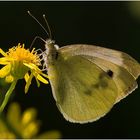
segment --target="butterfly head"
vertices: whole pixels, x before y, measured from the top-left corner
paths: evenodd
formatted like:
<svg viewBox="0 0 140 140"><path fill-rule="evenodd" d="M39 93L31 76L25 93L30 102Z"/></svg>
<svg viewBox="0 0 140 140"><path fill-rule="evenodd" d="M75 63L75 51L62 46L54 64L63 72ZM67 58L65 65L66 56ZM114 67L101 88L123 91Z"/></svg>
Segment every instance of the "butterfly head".
<svg viewBox="0 0 140 140"><path fill-rule="evenodd" d="M49 51L47 52L48 54L50 50L52 52L53 51L57 51L59 48L59 46L55 44L55 41L51 39L47 39L45 42L45 49Z"/></svg>
<svg viewBox="0 0 140 140"><path fill-rule="evenodd" d="M44 51L39 55L41 56L44 63L43 66L46 71L48 64L52 64L53 62L53 61L57 60L58 56L58 49L59 49L58 45L56 45L54 40L52 40L52 35L50 27L46 18L44 14L43 13L43 17L48 29L48 32L46 29L38 20L35 16L32 15L30 11L27 11L30 16L37 22L46 33L48 37L49 38L45 40L40 37L37 36L34 40L37 40L35 39L40 38L44 43L45 41L45 51ZM33 40L33 42L32 45L34 42Z"/></svg>

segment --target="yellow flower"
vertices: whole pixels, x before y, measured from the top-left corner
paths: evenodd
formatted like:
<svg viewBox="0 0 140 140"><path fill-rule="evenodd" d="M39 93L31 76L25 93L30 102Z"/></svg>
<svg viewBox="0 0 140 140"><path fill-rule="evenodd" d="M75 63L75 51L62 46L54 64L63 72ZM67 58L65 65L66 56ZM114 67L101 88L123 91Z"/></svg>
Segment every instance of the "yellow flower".
<svg viewBox="0 0 140 140"><path fill-rule="evenodd" d="M40 126L40 121L38 120L36 120L37 113L35 109L33 108L29 108L22 113L21 114L20 106L16 103L12 103L8 109L7 112L6 117L4 116L0 118L0 140L1 138L4 139L8 138L12 139L21 138L27 139L36 138L43 139L43 138L47 139L47 138L49 139L54 138L52 139L60 138L61 136L60 132L56 130L48 131L38 135L39 130Z"/></svg>
<svg viewBox="0 0 140 140"><path fill-rule="evenodd" d="M39 67L41 65L39 56L38 56L33 47L32 51L28 51L30 50L24 48L24 44L22 45L18 44L18 46L14 47L12 47L8 52L4 52L0 47L0 54L1 54L4 56L0 58L0 64L3 65L4 65L4 67L0 69L0 78L5 78L6 82L11 83L12 83L10 88L9 89L6 94L7 99L5 99L6 102L1 106L4 106L0 108L0 112L2 111L6 104L12 91L13 91L16 85L17 81L17 80L22 79L24 78L26 82L25 89L25 93L27 93L33 77L35 77L38 86L40 85L39 81L43 82L44 84L48 84L48 80L44 79L49 77L40 70ZM45 78L43 78L44 76Z"/></svg>
<svg viewBox="0 0 140 140"><path fill-rule="evenodd" d="M0 53L5 57L1 57L0 59L0 63L1 65L5 65L0 71L0 78L5 78L6 82L10 82L10 83L16 80L24 78L26 82L25 90L25 94L27 92L30 84L31 84L31 79L32 81L33 75L36 79L38 84L38 80L46 84L49 82L41 76L47 77L47 75L43 74L41 70L38 68L41 64L40 65L40 60L38 56L34 50L36 49L33 49L30 53L30 51L24 48L24 44L22 45L18 44L18 46L12 48L6 53L1 49L0 48ZM29 72L30 70L30 74L29 76Z"/></svg>

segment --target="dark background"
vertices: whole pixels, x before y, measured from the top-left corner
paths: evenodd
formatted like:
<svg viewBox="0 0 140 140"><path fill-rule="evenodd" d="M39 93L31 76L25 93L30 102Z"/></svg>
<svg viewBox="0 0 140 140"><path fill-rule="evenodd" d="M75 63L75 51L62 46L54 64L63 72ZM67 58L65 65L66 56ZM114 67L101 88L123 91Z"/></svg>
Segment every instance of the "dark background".
<svg viewBox="0 0 140 140"><path fill-rule="evenodd" d="M35 17L46 27L42 15L45 14L52 30L53 37L58 45L61 46L77 43L92 44L110 48L126 52L132 56L140 62L140 16L139 18L140 10L135 14L136 7L132 8L133 3L137 6L140 2L71 2L0 2L0 47L7 51L11 47L16 45L19 43L25 43L26 47L29 48L31 43L35 36L40 36L45 39L48 38L46 34L36 22L27 14L27 10L30 10ZM23 110L29 107L35 107L38 111L38 117L42 122L41 132L48 130L56 129L61 131L63 138L140 138L140 89L135 90L132 94L114 106L113 108L106 116L95 122L83 125L70 123L65 120L58 110L53 99L50 85L42 85L38 89L34 80L27 95L24 94L24 87L25 83L24 80L20 80L17 85L15 92L8 105L12 102L15 101L19 102ZM44 49L44 43L38 40L35 43L33 47ZM139 79L137 83L140 83Z"/></svg>

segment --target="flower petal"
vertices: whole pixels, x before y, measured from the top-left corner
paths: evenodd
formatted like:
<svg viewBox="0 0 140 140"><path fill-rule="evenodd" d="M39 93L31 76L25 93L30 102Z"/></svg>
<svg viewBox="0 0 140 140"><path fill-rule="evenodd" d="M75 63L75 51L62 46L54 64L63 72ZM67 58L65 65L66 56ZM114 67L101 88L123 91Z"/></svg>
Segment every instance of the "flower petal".
<svg viewBox="0 0 140 140"><path fill-rule="evenodd" d="M40 74L41 73L42 73L40 69L39 69L35 64L31 63L26 64L28 63L23 63L23 64L32 70L33 70Z"/></svg>
<svg viewBox="0 0 140 140"><path fill-rule="evenodd" d="M48 131L43 133L38 136L37 135L37 139L60 139L62 137L60 132L56 130L51 130L53 131Z"/></svg>
<svg viewBox="0 0 140 140"><path fill-rule="evenodd" d="M40 83L38 79L35 77L37 84L38 87L40 87Z"/></svg>
<svg viewBox="0 0 140 140"><path fill-rule="evenodd" d="M47 75L43 73L42 72L37 66L31 63L30 64L24 63L24 65L28 67L33 70L34 70L39 74L40 74L45 77L48 78L48 75Z"/></svg>
<svg viewBox="0 0 140 140"><path fill-rule="evenodd" d="M1 65L5 65L9 64L9 59L4 58L6 57L1 57L3 58L0 58L0 63Z"/></svg>
<svg viewBox="0 0 140 140"><path fill-rule="evenodd" d="M49 78L49 76L43 73L41 73L41 75L47 78Z"/></svg>
<svg viewBox="0 0 140 140"><path fill-rule="evenodd" d="M33 73L31 73L27 82L26 81L25 89L25 93L27 93L30 85L31 85L31 81L33 77Z"/></svg>
<svg viewBox="0 0 140 140"><path fill-rule="evenodd" d="M42 76L38 74L36 77L38 80L45 84L48 84L48 81L42 77Z"/></svg>
<svg viewBox="0 0 140 140"><path fill-rule="evenodd" d="M9 65L4 66L1 70L0 68L0 78L4 78L5 77L9 74L11 67L10 63Z"/></svg>
<svg viewBox="0 0 140 140"><path fill-rule="evenodd" d="M35 121L37 115L37 111L33 108L28 108L28 109L24 111L21 119L21 124L24 126L26 126L33 121Z"/></svg>
<svg viewBox="0 0 140 140"><path fill-rule="evenodd" d="M39 121L33 121L29 123L22 132L23 138L26 139L28 138L29 139L33 138L38 132L39 130L39 124L40 126Z"/></svg>
<svg viewBox="0 0 140 140"><path fill-rule="evenodd" d="M33 70L37 70L35 69L39 70L39 68L34 64L30 63L26 63L24 62L23 64Z"/></svg>
<svg viewBox="0 0 140 140"><path fill-rule="evenodd" d="M4 55L2 56L7 56L7 55L0 47L0 54Z"/></svg>
<svg viewBox="0 0 140 140"><path fill-rule="evenodd" d="M29 79L29 73L26 73L24 77L25 81L27 82Z"/></svg>
<svg viewBox="0 0 140 140"><path fill-rule="evenodd" d="M8 121L17 131L21 129L21 112L19 104L14 102L15 103L12 103L8 109L7 115L7 119Z"/></svg>

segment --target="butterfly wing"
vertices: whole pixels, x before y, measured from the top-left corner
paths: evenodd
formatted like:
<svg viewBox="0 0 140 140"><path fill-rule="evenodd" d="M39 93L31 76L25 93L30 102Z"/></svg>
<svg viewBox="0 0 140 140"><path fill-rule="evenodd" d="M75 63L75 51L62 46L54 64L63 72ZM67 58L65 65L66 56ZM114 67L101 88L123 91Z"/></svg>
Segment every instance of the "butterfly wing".
<svg viewBox="0 0 140 140"><path fill-rule="evenodd" d="M53 93L53 95L56 101L56 103L60 111L66 119L72 122L84 123L94 121L105 115L112 107L116 101L116 100L118 96L118 90L116 84L112 78L107 73L107 72L102 69L97 65L82 55L71 55L71 52L65 52L65 50L60 49L59 52L57 60L52 64L48 65L48 73L50 78L50 82L52 87Z"/></svg>
<svg viewBox="0 0 140 140"><path fill-rule="evenodd" d="M68 56L82 55L85 59L87 59L95 64L105 71L111 70L113 75L112 77L118 89L118 93L119 93L117 98L116 101L117 102L119 101L128 95L134 90L137 88L137 84L135 80L136 79L137 79L140 74L140 66L138 62L130 56L127 54L123 52L101 47L90 45L70 45L60 48L61 52Z"/></svg>

